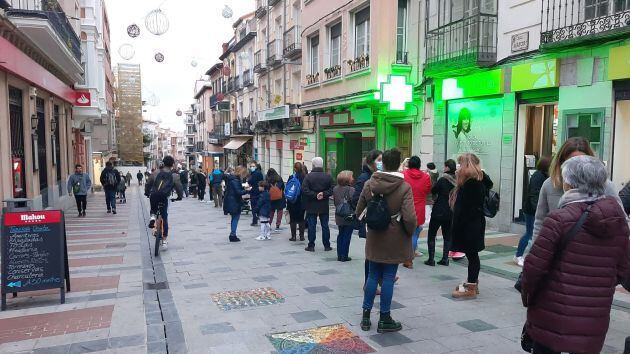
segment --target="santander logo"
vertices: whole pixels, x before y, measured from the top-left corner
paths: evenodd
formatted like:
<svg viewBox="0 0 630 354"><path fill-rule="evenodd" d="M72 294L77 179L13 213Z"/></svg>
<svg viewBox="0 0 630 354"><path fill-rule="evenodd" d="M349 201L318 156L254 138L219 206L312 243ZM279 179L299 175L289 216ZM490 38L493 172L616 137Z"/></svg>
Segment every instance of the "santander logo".
<svg viewBox="0 0 630 354"><path fill-rule="evenodd" d="M90 106L91 104L91 96L90 92L84 92L86 91L82 92L75 92L75 105L80 106Z"/></svg>
<svg viewBox="0 0 630 354"><path fill-rule="evenodd" d="M83 94L77 99L77 103L82 104L89 104L90 102L88 98Z"/></svg>

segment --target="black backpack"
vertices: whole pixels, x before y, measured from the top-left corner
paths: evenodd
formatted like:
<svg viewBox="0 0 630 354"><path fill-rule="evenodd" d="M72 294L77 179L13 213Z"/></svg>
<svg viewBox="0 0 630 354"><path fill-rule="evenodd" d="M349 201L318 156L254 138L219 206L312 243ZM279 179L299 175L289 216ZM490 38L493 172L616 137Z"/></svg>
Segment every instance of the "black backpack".
<svg viewBox="0 0 630 354"><path fill-rule="evenodd" d="M390 224L392 219L387 202L382 194L372 194L372 197L368 203L366 208L365 213L363 220L367 225L367 227L373 230L380 231L387 230Z"/></svg>
<svg viewBox="0 0 630 354"><path fill-rule="evenodd" d="M170 197L171 194L174 187L173 172L159 172L156 176L151 191L151 195L154 195L162 199Z"/></svg>
<svg viewBox="0 0 630 354"><path fill-rule="evenodd" d="M105 172L104 183L104 187L117 187L118 182L117 184L116 174L113 169L112 169Z"/></svg>
<svg viewBox="0 0 630 354"><path fill-rule="evenodd" d="M483 205L483 212L486 217L493 218L495 217L499 210L500 202L500 197L498 193L490 189L491 190L487 190Z"/></svg>

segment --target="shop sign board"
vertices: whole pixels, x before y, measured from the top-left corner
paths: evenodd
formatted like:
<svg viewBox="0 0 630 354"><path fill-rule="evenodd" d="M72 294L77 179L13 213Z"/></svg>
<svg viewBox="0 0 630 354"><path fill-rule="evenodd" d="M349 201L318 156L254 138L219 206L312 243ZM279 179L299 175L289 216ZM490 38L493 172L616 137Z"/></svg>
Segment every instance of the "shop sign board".
<svg viewBox="0 0 630 354"><path fill-rule="evenodd" d="M529 48L529 32L522 32L524 33L520 33L512 35L511 40L511 52L513 53L517 53L525 51Z"/></svg>
<svg viewBox="0 0 630 354"><path fill-rule="evenodd" d="M280 119L285 119L289 118L289 105L284 105L265 110L260 111L258 116L260 121L270 121Z"/></svg>
<svg viewBox="0 0 630 354"><path fill-rule="evenodd" d="M443 100L448 100L472 97L484 96L501 94L504 92L503 83L503 69L495 69L464 76L445 79L442 82L442 89L441 94Z"/></svg>
<svg viewBox="0 0 630 354"><path fill-rule="evenodd" d="M609 80L613 80L624 79L630 78L630 45L625 46L610 48L609 58L608 75Z"/></svg>
<svg viewBox="0 0 630 354"><path fill-rule="evenodd" d="M512 92L526 91L529 90L549 88L558 86L559 82L558 67L558 63L557 59L551 59L547 60L543 60L512 66L511 87Z"/></svg>

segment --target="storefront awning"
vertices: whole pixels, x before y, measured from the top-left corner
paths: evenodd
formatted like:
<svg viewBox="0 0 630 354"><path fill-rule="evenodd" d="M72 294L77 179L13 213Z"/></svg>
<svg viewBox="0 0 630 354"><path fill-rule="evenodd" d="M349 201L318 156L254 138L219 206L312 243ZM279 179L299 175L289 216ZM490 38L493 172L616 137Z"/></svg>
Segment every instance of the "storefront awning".
<svg viewBox="0 0 630 354"><path fill-rule="evenodd" d="M232 150L236 150L240 148L252 138L249 137L245 137L241 138L234 138L229 141L224 147L224 149Z"/></svg>

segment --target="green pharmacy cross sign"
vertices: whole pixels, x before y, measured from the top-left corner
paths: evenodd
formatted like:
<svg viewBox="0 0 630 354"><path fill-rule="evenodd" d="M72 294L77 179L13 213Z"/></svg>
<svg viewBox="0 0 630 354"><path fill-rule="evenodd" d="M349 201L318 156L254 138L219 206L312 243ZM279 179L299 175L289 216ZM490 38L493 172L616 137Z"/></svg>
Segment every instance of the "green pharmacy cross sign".
<svg viewBox="0 0 630 354"><path fill-rule="evenodd" d="M388 75L388 81L380 84L380 103L387 103L390 111L402 111L406 109L406 104L412 102L412 93L413 89L412 85L406 82L406 77L404 76Z"/></svg>

